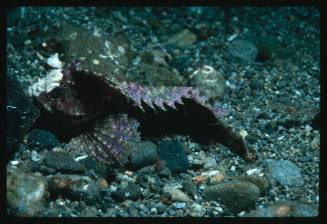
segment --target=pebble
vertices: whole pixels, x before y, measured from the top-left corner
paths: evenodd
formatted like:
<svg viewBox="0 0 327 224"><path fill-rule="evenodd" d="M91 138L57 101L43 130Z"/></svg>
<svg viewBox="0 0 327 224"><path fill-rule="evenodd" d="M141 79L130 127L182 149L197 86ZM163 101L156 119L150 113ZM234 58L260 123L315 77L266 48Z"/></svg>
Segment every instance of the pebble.
<svg viewBox="0 0 327 224"><path fill-rule="evenodd" d="M160 158L161 159L166 161L166 166L174 173L179 173L186 172L189 167L189 162L186 154L184 150L185 146L184 144L178 141L171 141L165 140L160 143L158 147L158 154Z"/></svg>
<svg viewBox="0 0 327 224"><path fill-rule="evenodd" d="M161 177L169 177L172 173L170 169L169 168L165 166L165 167L158 172L158 175Z"/></svg>
<svg viewBox="0 0 327 224"><path fill-rule="evenodd" d="M185 193L178 189L172 186L166 185L165 185L163 189L163 191L169 194L170 194L171 197L173 201L185 202L189 202L190 200L190 199Z"/></svg>
<svg viewBox="0 0 327 224"><path fill-rule="evenodd" d="M212 184L216 184L219 183L225 179L225 176L221 174L220 174L213 176L210 180L210 181Z"/></svg>
<svg viewBox="0 0 327 224"><path fill-rule="evenodd" d="M220 73L214 68L210 66L206 65L203 66L195 70L190 76L190 83L198 88L200 92L201 93L206 96L213 99L222 98L225 92L225 81L224 76Z"/></svg>
<svg viewBox="0 0 327 224"><path fill-rule="evenodd" d="M62 172L67 173L81 173L85 172L86 169L84 165L83 165L79 162L75 161L73 158L62 153L58 152L49 151L47 154L45 161L45 164L50 167Z"/></svg>
<svg viewBox="0 0 327 224"><path fill-rule="evenodd" d="M234 213L238 213L251 207L253 207L259 198L260 192L259 188L255 185L249 182L237 181L231 181L233 182L223 183L207 187L203 193L203 198L207 201L217 200L221 203L225 205L230 211Z"/></svg>
<svg viewBox="0 0 327 224"><path fill-rule="evenodd" d="M15 166L19 164L19 161L17 160L12 160L14 161L10 161L10 164L13 166Z"/></svg>
<svg viewBox="0 0 327 224"><path fill-rule="evenodd" d="M174 45L178 47L185 47L194 43L197 39L197 38L196 34L187 29L185 29L172 36L168 41L168 43Z"/></svg>
<svg viewBox="0 0 327 224"><path fill-rule="evenodd" d="M175 203L175 208L180 209L186 208L186 204L184 203Z"/></svg>
<svg viewBox="0 0 327 224"><path fill-rule="evenodd" d="M300 168L295 164L292 162L288 160L283 160L275 161L277 160L273 160L268 163L269 174L268 174L271 178L272 183L276 182L284 186L297 187L301 186L305 183L302 177Z"/></svg>
<svg viewBox="0 0 327 224"><path fill-rule="evenodd" d="M72 174L56 174L49 178L49 189L50 193L54 196L60 196L71 200L75 200L84 201L89 204L93 204L101 200L101 188L99 185L99 183L87 176L83 176Z"/></svg>
<svg viewBox="0 0 327 224"><path fill-rule="evenodd" d="M229 47L229 53L235 58L240 59L245 62L249 63L250 62L254 62L256 59L258 52L258 50L256 46L253 42L246 40L241 40L241 39L233 42Z"/></svg>
<svg viewBox="0 0 327 224"><path fill-rule="evenodd" d="M199 204L196 203L192 204L191 209L192 207L191 216L196 217L203 217L206 213L206 208Z"/></svg>
<svg viewBox="0 0 327 224"><path fill-rule="evenodd" d="M156 161L157 157L157 146L153 143L149 141L144 141L139 144L137 148L131 155L131 162L134 166L139 168L142 167L153 164Z"/></svg>
<svg viewBox="0 0 327 224"><path fill-rule="evenodd" d="M155 168L152 166L146 166L138 170L138 174L151 174L155 172Z"/></svg>
<svg viewBox="0 0 327 224"><path fill-rule="evenodd" d="M193 182L191 177L187 177L189 178L185 178L185 179L182 183L183 189L188 193L191 195L192 195L196 194L197 190L197 188L195 184Z"/></svg>
<svg viewBox="0 0 327 224"><path fill-rule="evenodd" d="M267 191L270 186L268 179L264 177L258 176L240 176L236 178L241 181L246 181L255 184L260 190L261 195L262 195Z"/></svg>
<svg viewBox="0 0 327 224"><path fill-rule="evenodd" d="M39 129L34 129L29 133L28 138L28 143L32 146L36 146L33 148L38 149L47 149L49 150L60 144L60 143L56 136L50 132L45 130Z"/></svg>
<svg viewBox="0 0 327 224"><path fill-rule="evenodd" d="M19 216L33 216L44 209L44 204L49 195L47 188L48 185L44 177L40 175L30 173L20 168L14 169L9 166L7 168L7 179L6 184L7 190L6 192L8 209L9 213Z"/></svg>
<svg viewBox="0 0 327 224"><path fill-rule="evenodd" d="M131 183L127 183L129 184L125 187L121 188L116 191L112 192L111 196L116 200L116 201L121 202L128 199L132 200L136 200L140 198L141 194L140 188L137 184Z"/></svg>
<svg viewBox="0 0 327 224"><path fill-rule="evenodd" d="M202 175L198 175L198 176L193 177L194 183L197 184L202 184L206 179L206 177Z"/></svg>
<svg viewBox="0 0 327 224"><path fill-rule="evenodd" d="M259 174L261 171L261 169L255 168L253 169L251 169L247 171L246 172L247 175Z"/></svg>
<svg viewBox="0 0 327 224"><path fill-rule="evenodd" d="M205 162L203 167L206 169L213 168L217 168L217 163L215 158L213 157L207 157L205 160Z"/></svg>

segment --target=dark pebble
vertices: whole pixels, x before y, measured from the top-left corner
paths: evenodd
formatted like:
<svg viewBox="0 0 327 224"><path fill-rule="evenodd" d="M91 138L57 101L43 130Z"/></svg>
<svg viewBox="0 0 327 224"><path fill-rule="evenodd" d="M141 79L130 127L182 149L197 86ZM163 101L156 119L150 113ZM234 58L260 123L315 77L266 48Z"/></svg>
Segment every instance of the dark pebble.
<svg viewBox="0 0 327 224"><path fill-rule="evenodd" d="M262 196L266 191L267 191L270 186L269 181L268 182L267 178L258 176L242 176L237 178L241 181L246 181L255 184L260 190Z"/></svg>
<svg viewBox="0 0 327 224"><path fill-rule="evenodd" d="M139 144L137 149L131 154L131 162L134 166L139 168L144 166L153 164L156 161L157 157L157 146L153 143L149 141L144 141Z"/></svg>
<svg viewBox="0 0 327 224"><path fill-rule="evenodd" d="M191 177L187 177L182 183L183 189L191 195L192 195L196 194L197 190L197 188Z"/></svg>
<svg viewBox="0 0 327 224"><path fill-rule="evenodd" d="M45 160L46 165L59 171L66 173L83 173L85 170L85 166L80 163L76 161L72 158L61 153L57 152L49 151Z"/></svg>
<svg viewBox="0 0 327 224"><path fill-rule="evenodd" d="M73 200L80 201L84 201L89 204L93 204L97 202L101 201L101 189L97 182L92 179L88 177L76 175L66 175L68 174L63 175L59 174L61 175L56 175L51 177L48 182L49 182L49 189L50 193L54 196L61 196L68 199Z"/></svg>
<svg viewBox="0 0 327 224"><path fill-rule="evenodd" d="M189 167L189 162L186 154L184 150L185 146L181 142L177 141L163 141L159 144L158 149L158 154L160 158L161 159L166 161L166 166L174 173L179 173L186 172Z"/></svg>
<svg viewBox="0 0 327 224"><path fill-rule="evenodd" d="M33 129L29 134L28 139L28 143L33 146L37 149L47 149L49 150L60 144L60 143L56 136L52 133L48 131L40 129Z"/></svg>
<svg viewBox="0 0 327 224"><path fill-rule="evenodd" d="M138 169L138 174L150 174L154 173L155 169L153 166L146 166L144 167L139 170Z"/></svg>
<svg viewBox="0 0 327 224"><path fill-rule="evenodd" d="M234 213L238 213L247 209L254 206L258 199L260 195L260 189L255 185L249 182L237 181L231 181L233 182L224 183L207 187L203 193L203 198L208 201L216 200L220 202L226 206L230 211Z"/></svg>
<svg viewBox="0 0 327 224"><path fill-rule="evenodd" d="M119 189L118 190L113 192L111 196L116 200L116 201L121 202L127 199L133 200L137 200L141 196L141 192L138 185L137 185L133 183L129 183L127 186L127 187Z"/></svg>
<svg viewBox="0 0 327 224"><path fill-rule="evenodd" d="M158 175L161 177L169 177L171 174L171 170L169 168L165 166L164 168L159 171L158 170Z"/></svg>

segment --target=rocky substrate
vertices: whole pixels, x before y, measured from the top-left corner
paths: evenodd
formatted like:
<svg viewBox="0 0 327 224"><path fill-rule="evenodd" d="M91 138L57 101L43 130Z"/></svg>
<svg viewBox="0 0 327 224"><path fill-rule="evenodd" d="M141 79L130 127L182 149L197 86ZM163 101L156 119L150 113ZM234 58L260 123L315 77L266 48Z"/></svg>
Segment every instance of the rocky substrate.
<svg viewBox="0 0 327 224"><path fill-rule="evenodd" d="M10 126L9 139L15 139L15 132L22 141L8 146L11 156L7 164L7 213L16 216L69 217L216 217L224 216L267 217L317 216L319 200L320 122L320 66L319 11L313 8L211 8L199 7L177 8L41 8L12 8L8 15L7 38L7 74L9 82L19 82L17 93L19 97L11 95L13 99L24 100L22 93L27 86L46 74L50 67L46 60L57 52L61 61L65 64L78 57L86 57L86 66L121 80L133 81L148 85L189 85L197 87L203 95L207 96L211 104L225 111L222 120L241 134L247 145L257 152L257 161L247 163L220 144L203 145L187 136L174 135L153 139L143 139L137 150L130 156L128 164L123 168L111 167L73 151L50 132L37 128L25 134L30 121L35 119L35 113L26 117L14 128ZM7 106L7 113L11 115L17 110L17 116L22 117L20 103L13 100ZM25 111L36 111L31 103L22 106Z"/></svg>

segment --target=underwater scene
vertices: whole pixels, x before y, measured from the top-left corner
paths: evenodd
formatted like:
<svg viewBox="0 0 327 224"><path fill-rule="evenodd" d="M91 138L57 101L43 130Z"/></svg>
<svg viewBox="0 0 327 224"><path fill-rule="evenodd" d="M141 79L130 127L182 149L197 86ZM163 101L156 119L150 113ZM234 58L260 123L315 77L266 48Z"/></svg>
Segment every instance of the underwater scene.
<svg viewBox="0 0 327 224"><path fill-rule="evenodd" d="M15 217L315 217L319 215L320 110L320 12L315 7L12 7L7 11L6 36L6 85L7 91L6 124L6 214Z"/></svg>

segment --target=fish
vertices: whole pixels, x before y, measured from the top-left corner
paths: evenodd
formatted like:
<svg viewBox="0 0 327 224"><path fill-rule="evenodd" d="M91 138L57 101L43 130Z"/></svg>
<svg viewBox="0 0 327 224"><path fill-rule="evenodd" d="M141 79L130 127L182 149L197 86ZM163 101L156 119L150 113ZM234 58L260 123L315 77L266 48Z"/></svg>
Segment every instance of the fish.
<svg viewBox="0 0 327 224"><path fill-rule="evenodd" d="M211 107L205 96L201 96L198 90L193 87L183 86L143 86L137 83L118 80L111 76L96 72L83 67L84 58L80 58L68 64L65 68L52 70L47 75L30 86L27 91L29 95L40 110L40 116L34 126L52 131L63 141L68 142L69 147L83 151L97 160L109 164L116 164L123 166L128 162L128 158L143 138L156 138L161 136L178 134L191 136L193 138L208 144L215 142L222 144L247 161L253 161L256 157L255 151L247 147L241 135L230 127L220 120L223 109Z"/></svg>

